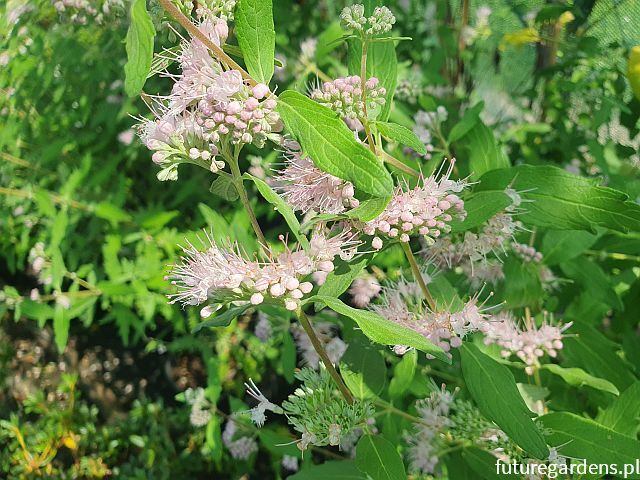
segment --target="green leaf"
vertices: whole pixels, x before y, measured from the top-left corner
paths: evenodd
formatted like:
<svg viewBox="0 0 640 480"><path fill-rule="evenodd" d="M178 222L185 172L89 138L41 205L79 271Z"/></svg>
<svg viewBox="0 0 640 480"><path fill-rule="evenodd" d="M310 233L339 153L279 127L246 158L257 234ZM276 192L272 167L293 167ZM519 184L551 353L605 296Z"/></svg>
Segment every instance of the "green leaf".
<svg viewBox="0 0 640 480"><path fill-rule="evenodd" d="M550 230L545 233L542 243L541 251L544 257L544 263L547 265L553 265L570 260L579 256L596 242L598 236L583 230Z"/></svg>
<svg viewBox="0 0 640 480"><path fill-rule="evenodd" d="M236 34L248 72L259 83L269 84L274 72L275 42L275 32L273 20L273 9L271 0L239 0L236 6L235 12Z"/></svg>
<svg viewBox="0 0 640 480"><path fill-rule="evenodd" d="M399 398L407 391L411 384L417 367L417 350L411 350L404 355L399 362L395 365L393 378L391 380L389 387L389 395L392 399Z"/></svg>
<svg viewBox="0 0 640 480"><path fill-rule="evenodd" d="M52 279L51 283L55 290L60 290L61 288L62 282L64 275L67 270L60 250L58 247L50 248L51 264L51 275Z"/></svg>
<svg viewBox="0 0 640 480"><path fill-rule="evenodd" d="M368 475L373 480L401 480L407 478L403 462L395 446L381 436L365 435L358 442L356 449L356 465L359 470Z"/></svg>
<svg viewBox="0 0 640 480"><path fill-rule="evenodd" d="M484 102L481 102L466 110L462 118L451 130L448 137L448 142L452 143L457 141L464 137L469 131L473 129L480 120L479 116L484 107Z"/></svg>
<svg viewBox="0 0 640 480"><path fill-rule="evenodd" d="M218 314L213 318L199 323L192 329L191 333L196 333L206 328L219 327L227 326L236 318L244 313L252 305L241 305L239 306L232 306L222 313Z"/></svg>
<svg viewBox="0 0 640 480"><path fill-rule="evenodd" d="M66 311L66 308L62 305L58 303L55 307L53 322L54 340L58 350L61 354L64 350L67 343L70 325L70 318Z"/></svg>
<svg viewBox="0 0 640 480"><path fill-rule="evenodd" d="M340 372L346 384L355 397L361 399L374 399L380 394L384 387L386 382L386 364L384 359L378 351L372 348L365 348L356 343L351 343L340 362Z"/></svg>
<svg viewBox="0 0 640 480"><path fill-rule="evenodd" d="M131 221L131 216L120 208L108 202L102 202L95 207L95 214L100 218L107 220L114 226L121 222Z"/></svg>
<svg viewBox="0 0 640 480"><path fill-rule="evenodd" d="M474 344L464 343L460 349L463 374L466 384L481 413L495 423L518 445L536 458L547 459L549 452L543 437L531 418L534 414L527 407L519 392L513 375L507 367L499 363L483 353Z"/></svg>
<svg viewBox="0 0 640 480"><path fill-rule="evenodd" d="M352 262L347 262L340 259L336 260L334 270L329 273L325 281L320 287L318 291L319 296L338 297L347 290L353 281L363 270L372 259L374 253L369 253L355 258ZM321 306L316 304L316 311L320 310Z"/></svg>
<svg viewBox="0 0 640 480"><path fill-rule="evenodd" d="M463 221L457 220L453 220L451 224L453 232L462 232L479 226L485 223L486 221L512 204L512 200L507 194L502 191L483 191L472 193L470 197L464 199L465 211L468 213Z"/></svg>
<svg viewBox="0 0 640 480"><path fill-rule="evenodd" d="M394 123L384 122L375 122L375 126L382 135L388 138L411 148L417 152L423 155L427 153L426 147L420 140L416 134L411 130L403 126Z"/></svg>
<svg viewBox="0 0 640 480"><path fill-rule="evenodd" d="M211 184L209 190L212 194L216 195L230 202L236 201L239 197L238 192L232 178L226 175L219 175Z"/></svg>
<svg viewBox="0 0 640 480"><path fill-rule="evenodd" d="M153 56L155 30L150 16L146 8L146 0L133 0L130 11L130 23L126 37L126 42L127 62L124 67L125 73L125 92L131 97L137 96L141 91L144 85L152 64Z"/></svg>
<svg viewBox="0 0 640 480"><path fill-rule="evenodd" d="M358 190L376 197L391 197L393 189L393 180L379 159L367 148L355 140L353 134L346 125L334 112L299 93L289 90L279 96L278 110L287 128L300 143L305 154L310 156L317 167L328 173L351 182Z"/></svg>
<svg viewBox="0 0 640 480"><path fill-rule="evenodd" d="M517 308L537 304L543 296L544 293L540 278L537 264L529 262L523 262L517 259L513 256L509 256L504 262L504 273L506 278L504 292L504 298L507 308Z"/></svg>
<svg viewBox="0 0 640 480"><path fill-rule="evenodd" d="M619 395L619 392L615 385L608 381L591 375L579 368L564 368L555 364L547 364L542 366L542 368L549 371L554 374L559 376L570 385L577 387L585 386L585 385L599 390L611 393L615 395Z"/></svg>
<svg viewBox="0 0 640 480"><path fill-rule="evenodd" d="M475 126L466 133L464 144L468 151L469 159L469 168L472 179L477 179L488 171L508 167L510 164L508 159L498 144L493 132L479 120Z"/></svg>
<svg viewBox="0 0 640 480"><path fill-rule="evenodd" d="M404 345L418 349L448 363L451 361L444 352L423 336L408 328L396 324L371 311L361 310L353 308L348 306L338 299L328 296L316 295L305 300L304 303L319 302L323 303L336 312L352 319L356 322L366 336L376 342L385 345Z"/></svg>
<svg viewBox="0 0 640 480"><path fill-rule="evenodd" d="M24 299L20 304L21 310L21 314L27 317L32 319L37 320L42 324L46 320L51 319L54 315L54 309L47 304L33 301L29 299Z"/></svg>
<svg viewBox="0 0 640 480"><path fill-rule="evenodd" d="M390 201L391 197L374 197L370 199L364 200L356 207L346 212L345 215L347 218L358 219L364 222L370 221L377 217L383 212Z"/></svg>
<svg viewBox="0 0 640 480"><path fill-rule="evenodd" d="M497 480L504 479L521 480L522 477L518 475L512 474L497 473L496 468L498 458L490 453L477 447L467 447L462 450L462 457L472 470L483 479L488 480Z"/></svg>
<svg viewBox="0 0 640 480"><path fill-rule="evenodd" d="M524 222L536 226L567 230L587 230L594 231L595 226L599 226L622 232L640 231L640 205L628 200L628 194L609 188L598 186L592 180L573 175L559 168L548 166L521 165L513 168L495 170L483 175L475 191L502 191L510 185L521 194L523 199L532 201L525 204L526 212L517 217Z"/></svg>
<svg viewBox="0 0 640 480"><path fill-rule="evenodd" d="M584 290L594 299L598 299L604 302L613 309L619 310L623 310L623 305L618 295L612 286L608 276L599 265L584 257L580 257L561 264L560 266L564 274L578 283L583 286Z"/></svg>
<svg viewBox="0 0 640 480"><path fill-rule="evenodd" d="M287 480L325 480L329 479L334 480L367 480L368 477L357 469L354 461L348 460L343 461L329 461L322 464L313 465L308 468L304 468L299 472L291 476L287 477Z"/></svg>
<svg viewBox="0 0 640 480"><path fill-rule="evenodd" d="M318 37L315 54L316 63L319 65L323 64L331 52L337 48L340 44L340 41L343 35L343 29L338 21L333 21Z"/></svg>
<svg viewBox="0 0 640 480"><path fill-rule="evenodd" d="M597 422L620 433L636 439L640 426L640 382L635 382L628 388L605 409L601 411L597 418Z"/></svg>
<svg viewBox="0 0 640 480"><path fill-rule="evenodd" d="M635 465L640 449L640 441L621 434L594 421L568 412L553 412L537 419L543 428L547 442L552 446L557 447L560 454L573 458L583 459L592 464L618 464L619 472L623 472L623 464L630 464ZM640 474L637 472L625 478L640 479Z"/></svg>
<svg viewBox="0 0 640 480"><path fill-rule="evenodd" d="M612 383L621 391L627 388L636 380L629 367L615 352L620 346L612 342L591 326L576 322L569 331L573 334L564 338L563 356L569 366L576 366L597 377L606 379Z"/></svg>
<svg viewBox="0 0 640 480"><path fill-rule="evenodd" d="M261 444L272 454L278 458L284 455L288 455L300 458L301 453L296 444L291 442L291 437L283 433L279 433L266 428L261 428L258 432Z"/></svg>
<svg viewBox="0 0 640 480"><path fill-rule="evenodd" d="M294 373L296 366L296 361L297 357L296 346L292 337L289 331L285 330L283 333L283 337L281 359L281 364L283 371L283 375L289 384L295 380Z"/></svg>
<svg viewBox="0 0 640 480"><path fill-rule="evenodd" d="M291 207L287 204L283 198L274 191L271 188L267 183L262 180L247 173L245 173L242 177L252 180L255 184L260 194L282 215L295 237L305 250L309 250L309 243L306 237L301 232L301 226Z"/></svg>

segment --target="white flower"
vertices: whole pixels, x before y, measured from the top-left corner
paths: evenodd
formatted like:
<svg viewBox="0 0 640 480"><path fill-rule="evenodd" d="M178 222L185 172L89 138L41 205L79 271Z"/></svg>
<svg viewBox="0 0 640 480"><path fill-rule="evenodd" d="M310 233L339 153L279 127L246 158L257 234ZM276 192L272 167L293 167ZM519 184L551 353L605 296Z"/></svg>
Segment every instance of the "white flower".
<svg viewBox="0 0 640 480"><path fill-rule="evenodd" d="M258 405L250 410L252 421L259 427L263 426L266 419L265 412L268 410L279 414L283 413L283 409L269 401L262 393L255 384L252 379L249 379L249 383L244 384L247 389L247 393L256 400L258 401Z"/></svg>

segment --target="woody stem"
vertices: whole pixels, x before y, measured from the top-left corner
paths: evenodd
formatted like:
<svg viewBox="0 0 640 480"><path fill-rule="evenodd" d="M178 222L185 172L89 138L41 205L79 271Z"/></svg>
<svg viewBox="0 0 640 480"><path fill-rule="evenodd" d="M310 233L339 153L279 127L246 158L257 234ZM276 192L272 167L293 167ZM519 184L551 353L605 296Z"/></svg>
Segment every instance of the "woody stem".
<svg viewBox="0 0 640 480"><path fill-rule="evenodd" d="M413 275L415 279L419 285L424 296L431 310L435 312L436 310L436 306L435 301L428 288L425 282L421 272L408 242L400 242L401 245L406 257L410 264Z"/></svg>
<svg viewBox="0 0 640 480"><path fill-rule="evenodd" d="M332 378L336 383L339 389L346 400L351 405L354 401L353 397L351 393L333 364L312 327L310 321L302 309L298 309L298 318L306 333L309 337L314 348L322 360Z"/></svg>

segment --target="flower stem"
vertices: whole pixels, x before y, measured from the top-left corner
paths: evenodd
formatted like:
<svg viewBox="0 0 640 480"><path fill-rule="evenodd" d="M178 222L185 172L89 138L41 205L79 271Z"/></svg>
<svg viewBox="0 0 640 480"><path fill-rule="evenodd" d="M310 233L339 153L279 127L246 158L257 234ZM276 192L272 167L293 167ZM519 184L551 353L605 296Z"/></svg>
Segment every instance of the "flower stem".
<svg viewBox="0 0 640 480"><path fill-rule="evenodd" d="M402 171L414 177L419 178L421 173L417 171L404 163L398 159L389 154L380 148L376 149L377 155L380 155L385 162Z"/></svg>
<svg viewBox="0 0 640 480"><path fill-rule="evenodd" d="M353 396L332 363L320 341L312 327L310 321L302 309L298 309L298 318L305 331L309 337L314 348L322 360L327 369L327 370L334 380L346 400L351 405L354 401Z"/></svg>
<svg viewBox="0 0 640 480"><path fill-rule="evenodd" d="M246 189L245 189L238 163L237 156L224 155L230 166L234 184L238 193L241 202L247 212L251 224L260 244L262 249L266 256L270 255L268 244L262 231L249 200Z"/></svg>
<svg viewBox="0 0 640 480"><path fill-rule="evenodd" d="M436 306L435 301L428 288L425 282L421 272L417 263L415 257L412 252L408 242L400 242L401 245L406 257L409 262L414 276L419 285L428 304L432 311L436 312Z"/></svg>
<svg viewBox="0 0 640 480"><path fill-rule="evenodd" d="M257 83L248 72L247 72L229 56L220 47L216 45L203 33L169 0L159 0L159 2L165 10L189 32L191 36L196 38L202 42L205 46L211 50L218 59L232 69L239 71L241 75L250 85L255 86Z"/></svg>
<svg viewBox="0 0 640 480"><path fill-rule="evenodd" d="M364 38L363 37L362 43L361 70L360 68L361 89L364 117L362 122L365 132L367 138L367 142L371 151L376 155L376 150L375 146L368 123L367 103L366 94L366 72L368 49L368 39Z"/></svg>

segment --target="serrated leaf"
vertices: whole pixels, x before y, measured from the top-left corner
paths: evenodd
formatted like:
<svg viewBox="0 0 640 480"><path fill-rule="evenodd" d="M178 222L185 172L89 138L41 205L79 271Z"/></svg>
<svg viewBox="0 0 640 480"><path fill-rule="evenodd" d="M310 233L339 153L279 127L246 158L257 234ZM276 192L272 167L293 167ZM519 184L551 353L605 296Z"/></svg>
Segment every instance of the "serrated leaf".
<svg viewBox="0 0 640 480"><path fill-rule="evenodd" d="M407 478L403 462L395 446L381 436L365 435L358 442L356 449L356 465L359 470L367 474L373 480L401 480Z"/></svg>
<svg viewBox="0 0 640 480"><path fill-rule="evenodd" d="M130 23L126 37L126 42L127 62L124 67L125 75L125 92L131 97L138 95L141 91L144 85L151 67L153 55L155 30L150 16L146 8L146 0L133 0L130 11Z"/></svg>
<svg viewBox="0 0 640 480"><path fill-rule="evenodd" d="M485 223L486 221L512 204L512 201L508 195L501 191L492 191L482 192L473 192L470 197L464 199L464 205L467 215L463 221L453 220L451 224L453 232L462 232L479 226Z"/></svg>
<svg viewBox="0 0 640 480"><path fill-rule="evenodd" d="M512 168L495 170L483 175L475 191L502 191L509 186L520 192L523 199L532 200L525 205L526 212L518 216L519 220L532 225L557 229L576 229L593 231L595 227L599 226L622 232L640 231L640 205L630 201L628 195L612 188L597 186L593 180L573 175L557 167L521 165Z"/></svg>
<svg viewBox="0 0 640 480"><path fill-rule="evenodd" d="M228 326L233 320L244 313L252 305L241 305L239 306L231 306L225 311L216 315L211 319L199 323L192 329L191 333L197 333L205 328L222 327Z"/></svg>
<svg viewBox="0 0 640 480"><path fill-rule="evenodd" d="M271 0L239 0L236 6L235 11L236 34L248 72L260 83L268 84L273 75L274 69L275 45L275 32L273 20L273 9Z"/></svg>
<svg viewBox="0 0 640 480"><path fill-rule="evenodd" d="M577 387L588 386L603 391L611 393L615 395L619 395L619 392L615 385L604 379L592 376L580 368L564 368L555 364L547 364L542 366L542 368L554 374L559 376L570 385Z"/></svg>
<svg viewBox="0 0 640 480"><path fill-rule="evenodd" d="M442 350L423 336L412 330L394 323L373 312L369 311L356 309L348 306L338 299L326 296L317 295L306 299L304 303L317 302L323 303L336 312L340 314L348 317L355 321L367 337L376 342L385 345L404 345L415 348L429 354L445 362L450 363L450 360Z"/></svg>
<svg viewBox="0 0 640 480"><path fill-rule="evenodd" d="M239 198L239 194L233 181L229 176L223 175L219 175L211 184L209 190L211 193L231 202L235 201Z"/></svg>
<svg viewBox="0 0 640 480"><path fill-rule="evenodd" d="M372 348L365 348L356 343L351 343L340 362L340 373L345 383L356 398L363 399L375 399L382 391L386 382L386 364L384 359L378 351Z"/></svg>
<svg viewBox="0 0 640 480"><path fill-rule="evenodd" d="M513 375L506 366L502 365L487 355L481 352L474 344L464 343L460 349L462 364L463 375L468 389L479 409L484 415L499 426L513 441L530 454L539 459L546 459L549 454L544 438L531 418L534 414L529 410L519 392Z"/></svg>
<svg viewBox="0 0 640 480"><path fill-rule="evenodd" d="M305 250L309 250L309 243L306 237L301 232L301 226L294 212L284 199L274 191L271 188L267 183L260 179L249 174L245 173L242 177L252 180L256 186L260 194L282 215L290 229L300 244Z"/></svg>
<svg viewBox="0 0 640 480"><path fill-rule="evenodd" d="M400 143L411 148L415 151L423 155L427 153L426 147L420 140L416 134L411 130L401 125L388 122L375 122L376 127L383 136Z"/></svg>
<svg viewBox="0 0 640 480"><path fill-rule="evenodd" d="M289 90L279 96L278 110L287 128L300 143L305 154L310 156L317 167L328 173L351 182L358 190L376 197L391 197L393 189L393 180L379 159L368 149L356 141L352 133L346 125L334 112L299 93Z"/></svg>
<svg viewBox="0 0 640 480"><path fill-rule="evenodd" d="M635 382L629 387L605 409L601 411L597 418L597 422L618 432L633 438L637 438L638 431L640 428L640 382Z"/></svg>
<svg viewBox="0 0 640 480"><path fill-rule="evenodd" d="M558 452L562 455L578 459L586 459L587 463L594 464L617 464L619 472L623 472L623 464L630 464L635 465L640 451L640 441L623 435L592 420L567 412L554 412L541 417L537 421L543 426L547 442L554 447L558 447ZM636 479L640 478L640 472L633 472L625 478Z"/></svg>

